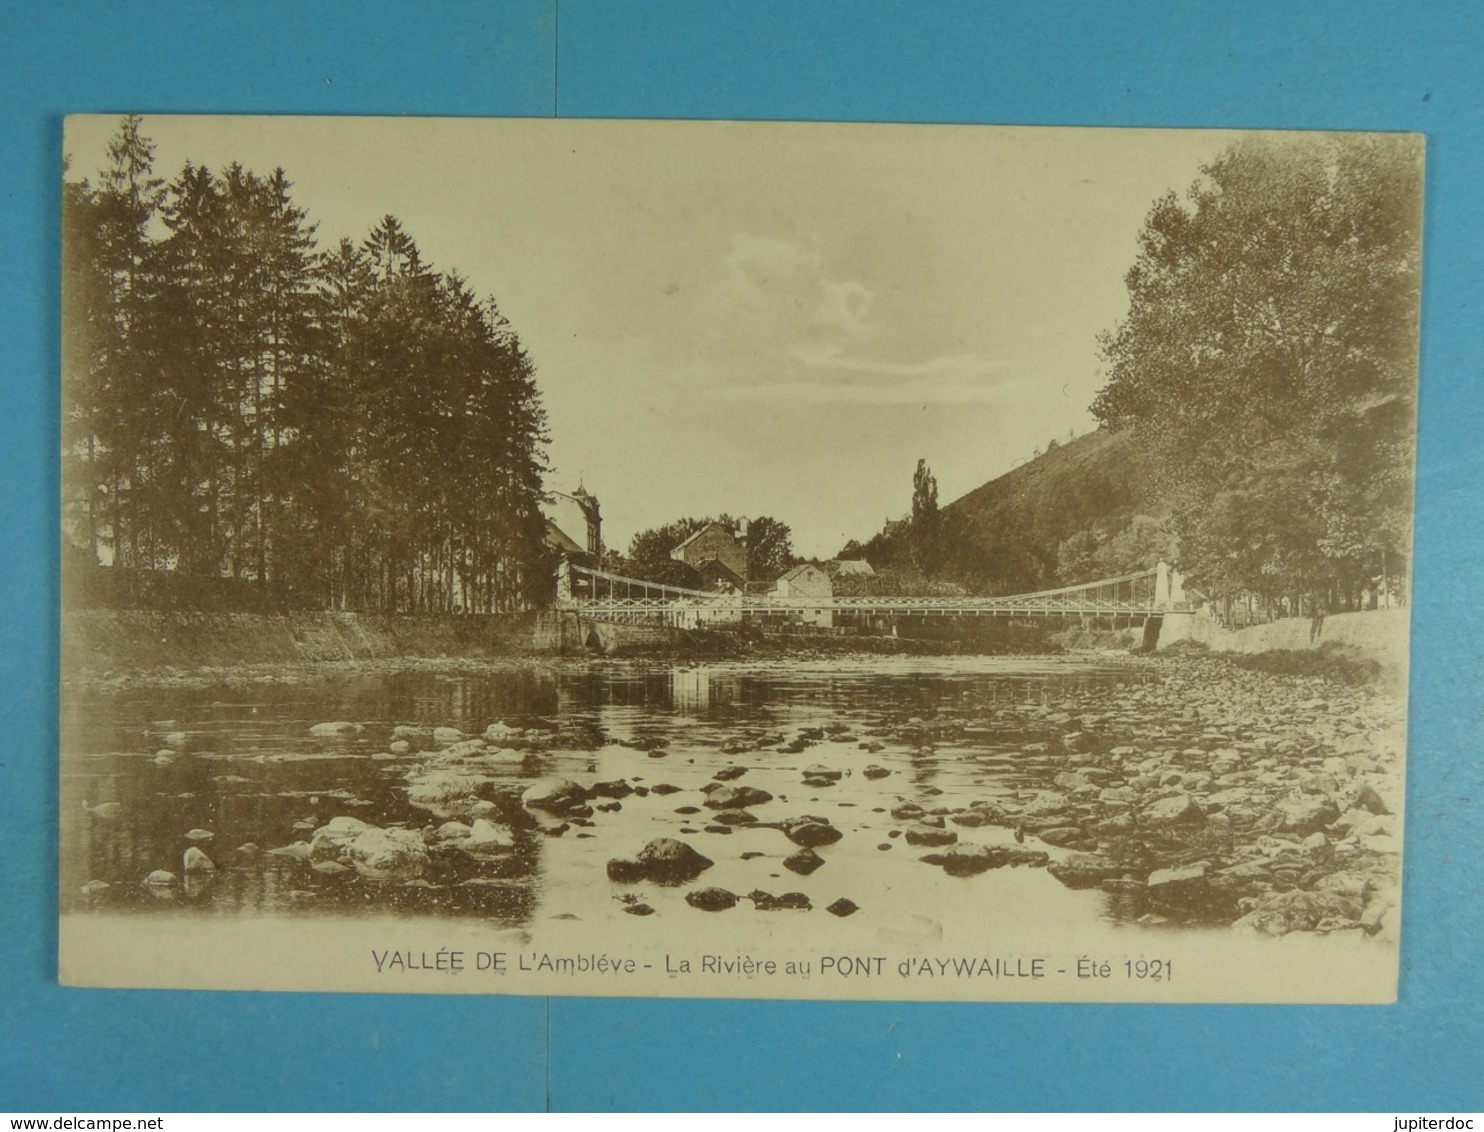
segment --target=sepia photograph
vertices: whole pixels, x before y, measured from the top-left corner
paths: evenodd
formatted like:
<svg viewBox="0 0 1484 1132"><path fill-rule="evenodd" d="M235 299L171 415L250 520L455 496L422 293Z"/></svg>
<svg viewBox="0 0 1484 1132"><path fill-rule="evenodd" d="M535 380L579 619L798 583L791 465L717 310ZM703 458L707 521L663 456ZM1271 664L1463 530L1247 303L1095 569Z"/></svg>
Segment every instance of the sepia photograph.
<svg viewBox="0 0 1484 1132"><path fill-rule="evenodd" d="M1394 1002L1399 964L1424 150L1414 134L762 122L169 116L71 116L63 143L59 976L73 986L471 994L1073 1002Z"/></svg>

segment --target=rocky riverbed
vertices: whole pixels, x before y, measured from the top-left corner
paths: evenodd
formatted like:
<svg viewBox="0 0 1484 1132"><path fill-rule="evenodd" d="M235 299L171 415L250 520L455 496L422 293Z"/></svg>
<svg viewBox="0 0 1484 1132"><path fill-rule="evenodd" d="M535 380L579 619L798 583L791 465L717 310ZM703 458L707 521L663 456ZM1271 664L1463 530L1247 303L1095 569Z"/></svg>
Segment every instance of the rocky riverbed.
<svg viewBox="0 0 1484 1132"><path fill-rule="evenodd" d="M1051 887L1098 895L1106 918L1153 927L1223 924L1265 936L1304 932L1395 938L1400 874L1403 753L1401 702L1381 691L1240 669L1218 658L1097 658L1107 677L1085 678L1076 663L1053 662L1037 677L977 677L971 663L931 682L905 672L875 695L839 694L823 677L795 695L785 673L758 672L751 679L783 683L756 703L613 710L527 711L479 721L469 707L437 719L425 701L415 722L356 717L297 724L297 738L245 743L184 718L150 720L135 764L144 780L199 762L208 791L137 790L125 800L64 807L65 823L81 823L90 850L71 898L95 907L144 894L161 903L210 902L226 881L269 887L293 907L362 905L478 912L524 923L542 900L555 847L577 841L591 846L566 857L588 895L557 916L591 917L597 898L630 916L856 916L884 898L872 879L887 860L930 883L961 885L962 900L1003 869L1039 873ZM566 669L582 688L600 687L610 700L621 665ZM151 836L114 845L109 833L148 806ZM288 786L273 772L286 766L325 768ZM715 682L703 667L680 683Z"/></svg>

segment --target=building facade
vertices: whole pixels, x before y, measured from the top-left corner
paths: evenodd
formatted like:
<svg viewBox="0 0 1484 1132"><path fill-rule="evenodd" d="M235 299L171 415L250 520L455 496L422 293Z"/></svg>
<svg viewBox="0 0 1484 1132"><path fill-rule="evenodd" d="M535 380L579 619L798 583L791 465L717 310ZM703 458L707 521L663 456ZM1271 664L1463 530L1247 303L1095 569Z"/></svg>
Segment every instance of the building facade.
<svg viewBox="0 0 1484 1132"><path fill-rule="evenodd" d="M686 563L698 571L706 581L709 589L729 585L744 589L747 577L747 558L745 544L728 529L713 521L692 535L671 551L671 558Z"/></svg>
<svg viewBox="0 0 1484 1132"><path fill-rule="evenodd" d="M833 583L828 573L814 564L804 564L788 571L778 579L773 590L775 596L796 599L824 598L828 600L833 598ZM834 624L833 610L826 605L815 609L806 608L795 615L802 623L828 629Z"/></svg>

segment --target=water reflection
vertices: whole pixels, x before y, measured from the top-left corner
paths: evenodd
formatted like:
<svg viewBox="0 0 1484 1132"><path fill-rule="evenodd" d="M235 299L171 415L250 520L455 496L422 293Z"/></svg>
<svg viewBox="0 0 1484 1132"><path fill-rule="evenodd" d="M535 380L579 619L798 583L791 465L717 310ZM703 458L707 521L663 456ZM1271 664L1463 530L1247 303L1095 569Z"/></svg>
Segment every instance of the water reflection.
<svg viewBox="0 0 1484 1132"><path fill-rule="evenodd" d="M194 909L205 915L369 911L481 917L504 926L526 925L536 917L590 915L616 900L603 866L660 836L684 837L717 861L717 882L811 890L815 880L780 871L780 861L796 849L766 824L803 813L829 812L846 836L826 850L833 878L876 876L888 858L901 859L905 892L928 881L888 811L908 803L929 812L949 801L960 807L1045 783L1055 769L1021 748L1038 737L1033 719L1006 709L1076 694L1106 701L1142 673L1002 658L756 665L674 665L603 662L571 667L518 666L491 672L333 673L299 682L182 690L170 688L72 697L63 729L61 878L64 909ZM438 835L444 822L473 816L411 803L407 786L437 754L431 742L396 751L391 728L404 724L450 727L476 737L495 724L547 734L521 761L478 771L479 817L509 834L509 842L484 850ZM336 817L424 833L429 860L418 876L377 880L305 856L312 833ZM583 783L624 780L629 791L567 822L523 807L519 792L539 777L557 775ZM756 808L757 828L713 822L705 790L724 765L775 800ZM183 873L184 855L194 844L216 864L214 873ZM316 738L310 726L348 720L358 729ZM183 878L176 886L147 886L144 877L163 868ZM1009 841L1011 830L975 830L980 842ZM932 730L934 719L957 721L953 729Z"/></svg>

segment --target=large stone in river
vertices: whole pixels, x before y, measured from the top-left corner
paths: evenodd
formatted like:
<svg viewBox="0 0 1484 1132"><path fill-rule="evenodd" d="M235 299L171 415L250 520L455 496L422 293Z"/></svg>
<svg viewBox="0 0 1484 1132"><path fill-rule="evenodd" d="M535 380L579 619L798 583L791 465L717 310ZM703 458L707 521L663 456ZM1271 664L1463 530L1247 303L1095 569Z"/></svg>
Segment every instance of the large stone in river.
<svg viewBox="0 0 1484 1132"><path fill-rule="evenodd" d="M737 896L728 890L716 886L692 891L686 894L686 902L691 906L703 911L714 912L730 909L737 903Z"/></svg>
<svg viewBox="0 0 1484 1132"><path fill-rule="evenodd" d="M748 899L752 900L756 911L771 911L790 910L805 911L812 910L812 903L806 894L799 892L788 892L777 896L761 890L755 890L748 894Z"/></svg>
<svg viewBox="0 0 1484 1132"><path fill-rule="evenodd" d="M188 873L215 872L216 866L203 851L195 846L190 846L183 855L183 871Z"/></svg>
<svg viewBox="0 0 1484 1132"><path fill-rule="evenodd" d="M516 844L514 834L509 828L495 824L483 818L478 818L473 822L466 839L463 843L465 847L477 852L498 849L513 849Z"/></svg>
<svg viewBox="0 0 1484 1132"><path fill-rule="evenodd" d="M708 808L720 810L743 809L771 801L773 796L766 791L750 786L722 786L710 792L704 804Z"/></svg>
<svg viewBox="0 0 1484 1132"><path fill-rule="evenodd" d="M481 739L470 739L452 743L444 748L431 761L441 764L453 763L477 759L486 753L486 743Z"/></svg>
<svg viewBox="0 0 1484 1132"><path fill-rule="evenodd" d="M713 822L723 825L742 825L756 823L757 817L746 810L728 809L716 812L712 817Z"/></svg>
<svg viewBox="0 0 1484 1132"><path fill-rule="evenodd" d="M644 864L636 860L624 859L612 859L607 862L606 869L607 877L616 883L635 883L645 878L646 868Z"/></svg>
<svg viewBox="0 0 1484 1132"><path fill-rule="evenodd" d="M803 848L783 860L784 867L797 874L807 876L825 864L824 859L811 848Z"/></svg>
<svg viewBox="0 0 1484 1132"><path fill-rule="evenodd" d="M1022 865L1037 866L1046 865L1050 857L1043 851L1026 849L1019 846L991 846L960 844L921 857L922 862L942 867L949 875L962 877L975 875L996 868Z"/></svg>
<svg viewBox="0 0 1484 1132"><path fill-rule="evenodd" d="M1086 853L1072 853L1060 860L1051 862L1047 871L1065 886L1072 889L1081 889L1097 887L1105 881L1121 877L1125 871L1123 867L1104 857Z"/></svg>
<svg viewBox="0 0 1484 1132"><path fill-rule="evenodd" d="M481 776L453 770L438 770L417 776L410 784L408 790L408 801L414 805L426 808L437 808L471 796L476 788L488 780Z"/></svg>
<svg viewBox="0 0 1484 1132"><path fill-rule="evenodd" d="M347 721L335 721L314 724L308 729L311 735L318 738L330 738L358 734L365 729L362 725Z"/></svg>
<svg viewBox="0 0 1484 1132"><path fill-rule="evenodd" d="M1045 791L1037 794L1023 809L1023 815L1027 817L1040 817L1063 813L1068 807L1069 801L1064 794L1050 791Z"/></svg>
<svg viewBox="0 0 1484 1132"><path fill-rule="evenodd" d="M1324 829L1341 816L1339 808L1331 799L1322 795L1295 794L1280 802L1276 808L1281 820L1281 829L1303 836Z"/></svg>
<svg viewBox="0 0 1484 1132"><path fill-rule="evenodd" d="M1209 894L1206 864L1202 863L1186 867L1158 869L1150 873L1146 882L1146 890L1151 900L1168 903L1184 904L1193 901L1199 901Z"/></svg>
<svg viewBox="0 0 1484 1132"><path fill-rule="evenodd" d="M615 799L622 799L634 793L634 787L625 779L596 782L589 788L588 793L593 796Z"/></svg>
<svg viewBox="0 0 1484 1132"><path fill-rule="evenodd" d="M359 835L350 843L347 854L351 864L364 876L373 879L410 879L421 875L428 865L427 851L420 834L404 829L383 829L372 827Z"/></svg>
<svg viewBox="0 0 1484 1132"><path fill-rule="evenodd" d="M835 843L843 837L843 833L831 825L827 820L806 815L779 823L786 836L797 845L814 848Z"/></svg>
<svg viewBox="0 0 1484 1132"><path fill-rule="evenodd" d="M660 838L649 842L638 854L636 860L644 868L644 876L655 883L668 884L684 883L692 880L715 863L686 843L670 838Z"/></svg>
<svg viewBox="0 0 1484 1132"><path fill-rule="evenodd" d="M313 833L308 856L311 861L335 860L345 855L351 842L366 831L375 827L354 817L343 816L332 819Z"/></svg>
<svg viewBox="0 0 1484 1132"><path fill-rule="evenodd" d="M1373 787L1368 784L1362 784L1351 799L1348 808L1363 810L1375 815L1390 815L1391 811L1385 802Z"/></svg>
<svg viewBox="0 0 1484 1132"><path fill-rule="evenodd" d="M1180 793L1157 799L1144 807L1139 819L1143 824L1156 827L1187 826L1204 824L1205 814L1199 803L1188 794Z"/></svg>
<svg viewBox="0 0 1484 1132"><path fill-rule="evenodd" d="M957 841L958 835L953 831L926 825L911 826L905 832L905 840L910 845L927 847L950 845Z"/></svg>
<svg viewBox="0 0 1484 1132"><path fill-rule="evenodd" d="M560 812L579 807L586 801L586 792L576 783L562 777L545 777L534 782L522 793L521 800L525 807L555 812Z"/></svg>
<svg viewBox="0 0 1484 1132"><path fill-rule="evenodd" d="M1072 826L1057 826L1047 829L1040 830L1036 835L1043 843L1063 848L1074 846L1089 840L1080 828Z"/></svg>
<svg viewBox="0 0 1484 1132"><path fill-rule="evenodd" d="M1364 907L1358 897L1335 892L1311 892L1295 890L1290 892L1271 894L1263 898L1254 909L1235 923L1234 928L1279 937L1291 931L1312 931L1320 928L1345 927L1359 922Z"/></svg>

